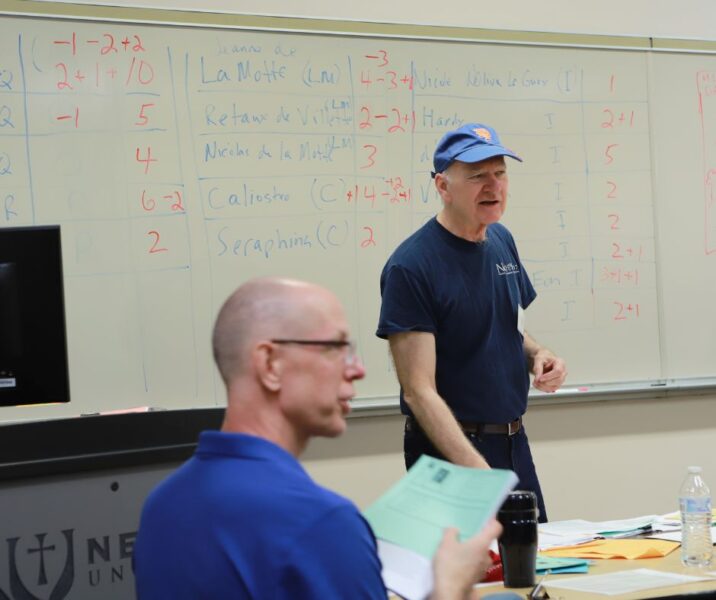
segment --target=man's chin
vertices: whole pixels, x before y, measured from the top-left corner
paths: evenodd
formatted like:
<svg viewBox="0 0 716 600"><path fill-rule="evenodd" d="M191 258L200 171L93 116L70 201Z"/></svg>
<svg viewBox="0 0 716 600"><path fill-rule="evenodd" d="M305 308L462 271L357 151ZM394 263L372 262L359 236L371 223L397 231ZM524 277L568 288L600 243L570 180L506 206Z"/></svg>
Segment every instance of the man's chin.
<svg viewBox="0 0 716 600"><path fill-rule="evenodd" d="M347 428L347 423L344 417L340 417L340 421L336 421L330 428L323 432L323 437L333 438L338 437L344 433Z"/></svg>
<svg viewBox="0 0 716 600"><path fill-rule="evenodd" d="M349 401L345 400L339 400L339 409L337 412L334 407L330 414L325 415L326 420L321 432L317 434L323 437L337 437L343 434L347 428L346 416L350 413L351 409Z"/></svg>

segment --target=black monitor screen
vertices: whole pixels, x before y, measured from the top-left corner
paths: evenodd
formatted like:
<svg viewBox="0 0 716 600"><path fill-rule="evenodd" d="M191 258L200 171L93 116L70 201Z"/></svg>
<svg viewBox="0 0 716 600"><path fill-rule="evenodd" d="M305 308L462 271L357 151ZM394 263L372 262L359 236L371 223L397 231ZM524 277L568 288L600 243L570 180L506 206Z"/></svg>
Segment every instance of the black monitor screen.
<svg viewBox="0 0 716 600"><path fill-rule="evenodd" d="M34 226L17 228L0 228L0 406L66 402L70 401L64 302L60 226Z"/></svg>

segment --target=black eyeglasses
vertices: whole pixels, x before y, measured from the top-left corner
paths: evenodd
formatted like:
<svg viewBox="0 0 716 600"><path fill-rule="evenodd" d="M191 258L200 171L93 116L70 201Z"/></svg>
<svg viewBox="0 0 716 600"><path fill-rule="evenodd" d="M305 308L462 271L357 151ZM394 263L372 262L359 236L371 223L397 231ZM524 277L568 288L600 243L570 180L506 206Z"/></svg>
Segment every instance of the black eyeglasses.
<svg viewBox="0 0 716 600"><path fill-rule="evenodd" d="M270 342L277 344L292 344L308 346L320 346L339 349L340 348L346 348L347 350L344 358L346 366L353 365L357 359L355 343L351 340L317 340L295 339L271 339Z"/></svg>

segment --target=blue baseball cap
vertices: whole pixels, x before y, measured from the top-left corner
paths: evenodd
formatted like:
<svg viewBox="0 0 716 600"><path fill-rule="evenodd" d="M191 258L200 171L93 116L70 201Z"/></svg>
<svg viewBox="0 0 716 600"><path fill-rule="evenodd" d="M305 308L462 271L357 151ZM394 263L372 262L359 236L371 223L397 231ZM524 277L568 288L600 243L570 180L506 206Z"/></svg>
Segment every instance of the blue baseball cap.
<svg viewBox="0 0 716 600"><path fill-rule="evenodd" d="M469 163L477 162L497 156L508 156L522 162L521 158L511 150L501 145L499 136L493 128L484 124L470 123L448 132L440 140L435 151L433 161L434 171L431 173L432 177L448 168L456 160Z"/></svg>

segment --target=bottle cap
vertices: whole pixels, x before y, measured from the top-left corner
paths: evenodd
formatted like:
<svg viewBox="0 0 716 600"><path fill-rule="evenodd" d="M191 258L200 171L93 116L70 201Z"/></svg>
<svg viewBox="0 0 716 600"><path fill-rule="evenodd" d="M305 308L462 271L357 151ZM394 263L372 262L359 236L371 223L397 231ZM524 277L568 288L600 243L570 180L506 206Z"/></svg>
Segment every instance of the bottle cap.
<svg viewBox="0 0 716 600"><path fill-rule="evenodd" d="M501 512L531 510L535 510L537 507L537 500L536 495L533 491L520 490L516 490L509 493L505 501L500 509Z"/></svg>
<svg viewBox="0 0 716 600"><path fill-rule="evenodd" d="M688 472L691 473L701 473L702 471L702 467L698 466L689 466L688 468Z"/></svg>

